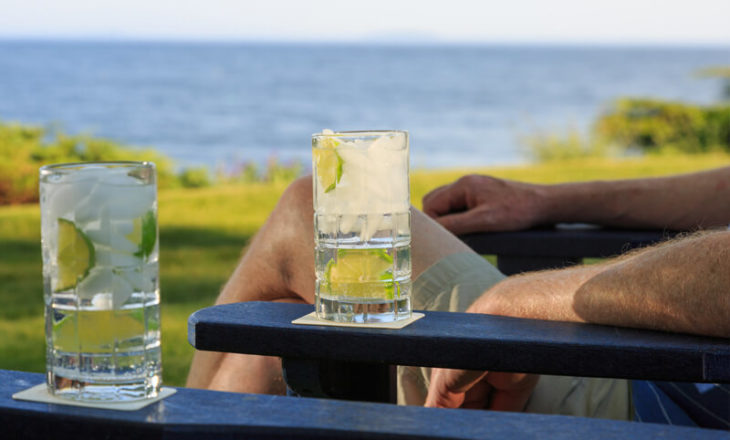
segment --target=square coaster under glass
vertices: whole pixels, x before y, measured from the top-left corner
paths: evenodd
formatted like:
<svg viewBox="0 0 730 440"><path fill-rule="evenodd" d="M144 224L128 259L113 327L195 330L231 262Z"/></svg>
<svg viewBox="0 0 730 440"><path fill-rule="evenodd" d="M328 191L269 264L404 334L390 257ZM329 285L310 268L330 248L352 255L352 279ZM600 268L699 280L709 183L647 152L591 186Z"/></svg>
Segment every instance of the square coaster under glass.
<svg viewBox="0 0 730 440"><path fill-rule="evenodd" d="M16 393L12 395L12 399L19 400L82 407L123 411L135 411L143 408L175 394L176 390L172 388L163 387L156 397L134 401L114 402L96 402L67 399L54 396L48 392L47 385L44 383Z"/></svg>
<svg viewBox="0 0 730 440"><path fill-rule="evenodd" d="M424 313L413 312L410 318L396 321L388 322L361 323L345 322L341 322L326 320L317 317L316 312L312 312L293 321L292 324L303 325L316 325L342 327L370 328L383 329L401 329L424 317Z"/></svg>

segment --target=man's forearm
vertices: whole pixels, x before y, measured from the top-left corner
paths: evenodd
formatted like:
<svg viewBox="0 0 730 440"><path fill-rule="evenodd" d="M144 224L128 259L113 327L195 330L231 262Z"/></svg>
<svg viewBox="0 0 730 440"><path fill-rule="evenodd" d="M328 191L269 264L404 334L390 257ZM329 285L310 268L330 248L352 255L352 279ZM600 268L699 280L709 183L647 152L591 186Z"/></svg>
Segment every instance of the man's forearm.
<svg viewBox="0 0 730 440"><path fill-rule="evenodd" d="M579 321L709 335L730 337L730 257L730 232L715 232L678 240L603 264L536 273L510 278L497 285L474 304L469 311L550 320Z"/></svg>
<svg viewBox="0 0 730 440"><path fill-rule="evenodd" d="M730 167L714 170L668 177L612 181L599 181L553 185L544 187L545 206L545 223L568 222L582 222L597 223L611 226L665 228L681 230L689 230L712 227L730 223Z"/></svg>
<svg viewBox="0 0 730 440"><path fill-rule="evenodd" d="M581 285L575 293L573 306L574 312L586 321L624 326L650 328L671 331L730 337L730 270L730 232L716 232L676 241L654 248L610 265Z"/></svg>

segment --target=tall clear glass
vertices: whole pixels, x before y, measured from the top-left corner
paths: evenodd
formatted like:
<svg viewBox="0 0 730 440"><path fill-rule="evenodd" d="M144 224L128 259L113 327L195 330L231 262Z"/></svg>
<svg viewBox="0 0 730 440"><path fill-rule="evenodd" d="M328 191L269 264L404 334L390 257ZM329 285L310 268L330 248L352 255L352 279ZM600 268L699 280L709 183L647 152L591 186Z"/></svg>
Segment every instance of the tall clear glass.
<svg viewBox="0 0 730 440"><path fill-rule="evenodd" d="M327 130L312 136L313 164L316 294L315 310L319 318L341 322L387 322L410 318L411 314L410 206L409 199L409 154L408 133L403 131L334 132Z"/></svg>
<svg viewBox="0 0 730 440"><path fill-rule="evenodd" d="M158 394L161 384L160 321L158 274L158 243L156 173L154 164L147 162L101 162L51 165L40 168L40 201L46 333L46 366L48 391L56 396L84 401L130 401L154 397Z"/></svg>

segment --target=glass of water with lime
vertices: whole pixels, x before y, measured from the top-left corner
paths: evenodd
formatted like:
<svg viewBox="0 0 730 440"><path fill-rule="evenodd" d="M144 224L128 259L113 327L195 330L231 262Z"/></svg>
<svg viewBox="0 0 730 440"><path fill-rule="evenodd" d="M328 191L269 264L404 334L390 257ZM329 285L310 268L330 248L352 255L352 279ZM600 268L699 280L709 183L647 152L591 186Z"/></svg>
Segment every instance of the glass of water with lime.
<svg viewBox="0 0 730 440"><path fill-rule="evenodd" d="M410 205L409 200L409 154L408 133L404 131L376 131L334 132L326 130L312 136L313 166L316 286L315 291L315 309L318 317L331 321L364 323L397 321L411 317Z"/></svg>
<svg viewBox="0 0 730 440"><path fill-rule="evenodd" d="M46 355L48 392L60 397L88 401L130 401L156 397L161 386L160 321L158 271L158 242L156 176L154 163L145 162L100 162L50 165L40 168L40 199L47 356Z"/></svg>

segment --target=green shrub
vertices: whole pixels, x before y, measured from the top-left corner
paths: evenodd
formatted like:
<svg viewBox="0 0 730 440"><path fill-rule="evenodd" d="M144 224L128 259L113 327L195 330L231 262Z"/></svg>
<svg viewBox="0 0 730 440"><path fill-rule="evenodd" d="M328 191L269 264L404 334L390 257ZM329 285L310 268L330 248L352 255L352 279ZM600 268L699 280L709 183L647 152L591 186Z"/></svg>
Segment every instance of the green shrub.
<svg viewBox="0 0 730 440"><path fill-rule="evenodd" d="M730 152L730 105L703 106L652 99L623 98L616 101L609 111L600 116L594 125L590 134L585 137L574 131L565 135L545 134L527 138L525 151L531 160L538 162L594 157L624 156L640 154L664 154L675 153L690 154L720 151Z"/></svg>
<svg viewBox="0 0 730 440"><path fill-rule="evenodd" d="M15 125L8 126L0 124L0 204L29 202L37 199L37 185L38 165L28 160L36 149L44 135L43 129L35 127L26 127Z"/></svg>
<svg viewBox="0 0 730 440"><path fill-rule="evenodd" d="M716 106L707 109L705 116L706 126L704 134L706 143L719 149L726 151L730 151L730 106Z"/></svg>
<svg viewBox="0 0 730 440"><path fill-rule="evenodd" d="M211 186L211 181L207 167L195 167L193 168L186 168L180 173L179 178L181 185L185 188L199 188Z"/></svg>
<svg viewBox="0 0 730 440"><path fill-rule="evenodd" d="M70 136L57 132L52 132L42 127L0 123L0 205L32 202L38 200L38 168L46 164L72 162L132 160L155 162L157 169L159 187L178 186L177 178L173 172L171 159L151 149L137 149L121 145L110 140L83 135Z"/></svg>
<svg viewBox="0 0 730 440"><path fill-rule="evenodd" d="M206 167L195 167L183 169L177 176L173 171L173 161L164 155L151 149L140 149L122 145L111 140L84 135L68 135L41 127L4 123L0 121L0 205L34 202L38 200L38 170L41 166L54 163L133 160L154 162L157 167L159 188L183 187L188 188L208 187L215 183L288 183L302 174L305 169L300 162L281 162L271 157L263 173L254 162L244 163L230 171L219 170L214 181Z"/></svg>
<svg viewBox="0 0 730 440"><path fill-rule="evenodd" d="M706 107L688 104L650 99L635 99L625 98L617 101L610 112L600 117L594 126L594 133L599 137L628 150L634 149L640 152L651 152L666 149L688 153L698 153L719 150L730 151L730 106L722 105Z"/></svg>

